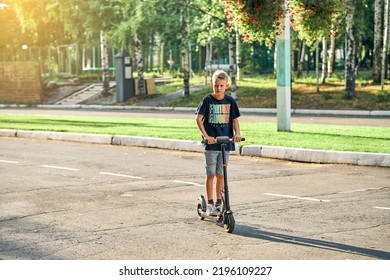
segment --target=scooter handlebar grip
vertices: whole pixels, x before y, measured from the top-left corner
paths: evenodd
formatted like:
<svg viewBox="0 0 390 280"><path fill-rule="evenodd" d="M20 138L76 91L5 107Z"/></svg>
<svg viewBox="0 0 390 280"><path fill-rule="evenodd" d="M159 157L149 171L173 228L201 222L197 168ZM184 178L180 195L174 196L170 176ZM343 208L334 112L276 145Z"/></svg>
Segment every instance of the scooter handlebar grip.
<svg viewBox="0 0 390 280"><path fill-rule="evenodd" d="M208 143L207 139L204 139L200 142L203 144L207 144ZM241 141L245 141L245 140L244 136L242 139L241 137Z"/></svg>

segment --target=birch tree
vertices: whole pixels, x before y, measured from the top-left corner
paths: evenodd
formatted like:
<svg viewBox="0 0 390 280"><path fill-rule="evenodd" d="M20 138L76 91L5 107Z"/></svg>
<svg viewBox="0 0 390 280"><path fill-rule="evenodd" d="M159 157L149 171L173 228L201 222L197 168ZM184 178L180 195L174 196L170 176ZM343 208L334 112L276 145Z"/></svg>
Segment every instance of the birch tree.
<svg viewBox="0 0 390 280"><path fill-rule="evenodd" d="M332 30L330 36L330 50L328 60L328 65L327 69L328 77L331 77L333 73L334 69L335 59L336 41L336 37L334 29L332 25Z"/></svg>
<svg viewBox="0 0 390 280"><path fill-rule="evenodd" d="M323 84L324 84L326 83L327 73L328 75L327 70L328 54L327 51L327 41L325 37L323 37L322 40L322 68L321 79L320 83Z"/></svg>
<svg viewBox="0 0 390 280"><path fill-rule="evenodd" d="M381 62L382 50L382 0L375 0L375 4L374 2L375 7L374 24L374 38L373 61L373 82L379 84L381 81L381 66L382 60Z"/></svg>
<svg viewBox="0 0 390 280"><path fill-rule="evenodd" d="M236 89L236 82L235 65L234 48L235 44L233 43L235 42L234 37L233 29L231 27L228 31L228 36L229 60L229 72L231 81L230 85L231 95L235 100L237 98Z"/></svg>
<svg viewBox="0 0 390 280"><path fill-rule="evenodd" d="M190 93L190 89L189 84L190 74L188 64L188 13L187 0L184 0L184 1L181 12L181 57L182 61L183 81L183 87L184 85L183 94L184 96L188 96Z"/></svg>
<svg viewBox="0 0 390 280"><path fill-rule="evenodd" d="M355 78L356 80L355 63L356 51L354 31L354 24L355 4L355 0L347 0L346 3L346 45L345 73L345 98L349 99L353 98L355 94Z"/></svg>
<svg viewBox="0 0 390 280"><path fill-rule="evenodd" d="M383 41L382 58L382 62L381 81L381 90L383 93L384 88L385 70L386 72L387 64L387 53L389 38L389 0L385 0L384 11L384 20Z"/></svg>

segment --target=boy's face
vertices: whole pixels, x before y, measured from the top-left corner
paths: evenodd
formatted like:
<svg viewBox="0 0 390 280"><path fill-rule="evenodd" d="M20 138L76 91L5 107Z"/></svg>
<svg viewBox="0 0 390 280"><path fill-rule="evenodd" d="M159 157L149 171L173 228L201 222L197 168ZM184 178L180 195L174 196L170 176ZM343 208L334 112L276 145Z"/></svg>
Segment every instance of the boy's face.
<svg viewBox="0 0 390 280"><path fill-rule="evenodd" d="M229 83L228 85L225 79L223 79L217 78L215 82L213 83L211 83L211 88L212 86L214 96L217 98L223 98L225 91L229 86Z"/></svg>

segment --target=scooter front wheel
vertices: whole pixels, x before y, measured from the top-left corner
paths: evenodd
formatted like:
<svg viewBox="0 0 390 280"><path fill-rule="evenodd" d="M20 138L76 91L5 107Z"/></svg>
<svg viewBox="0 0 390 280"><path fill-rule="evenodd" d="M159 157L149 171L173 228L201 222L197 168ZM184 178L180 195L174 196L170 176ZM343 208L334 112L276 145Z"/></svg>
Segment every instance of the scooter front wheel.
<svg viewBox="0 0 390 280"><path fill-rule="evenodd" d="M229 214L224 217L224 227L226 232L231 233L233 232L235 225L235 220L232 214Z"/></svg>
<svg viewBox="0 0 390 280"><path fill-rule="evenodd" d="M197 210L198 216L200 220L204 220L204 217L202 216L203 208L201 203L198 203L197 208Z"/></svg>

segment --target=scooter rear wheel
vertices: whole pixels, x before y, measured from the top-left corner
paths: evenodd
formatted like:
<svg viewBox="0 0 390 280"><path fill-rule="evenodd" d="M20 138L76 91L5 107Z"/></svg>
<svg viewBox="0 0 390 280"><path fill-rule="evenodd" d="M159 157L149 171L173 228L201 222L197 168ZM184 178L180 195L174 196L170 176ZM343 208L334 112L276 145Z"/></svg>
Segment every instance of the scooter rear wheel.
<svg viewBox="0 0 390 280"><path fill-rule="evenodd" d="M224 225L225 231L229 233L232 233L234 229L235 225L235 220L232 214L230 214L225 216Z"/></svg>

